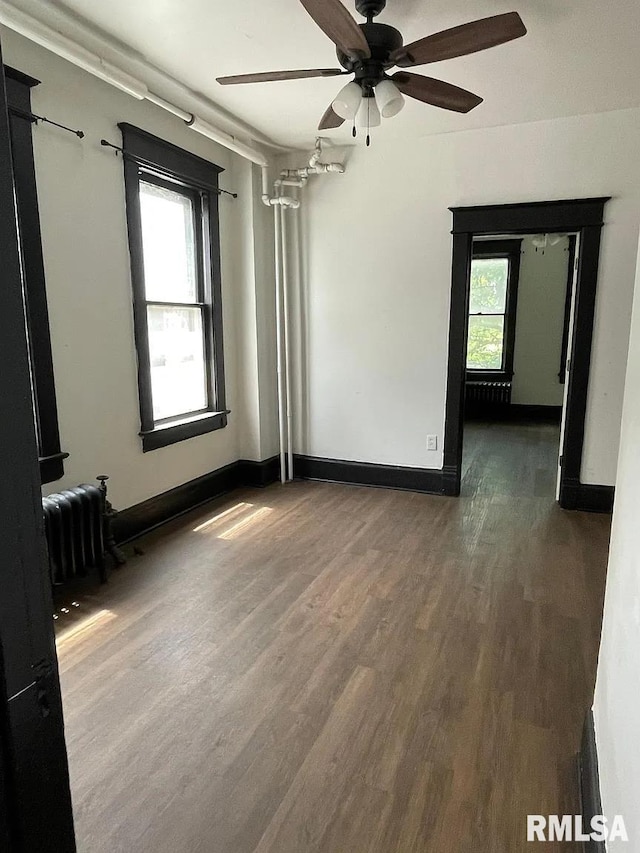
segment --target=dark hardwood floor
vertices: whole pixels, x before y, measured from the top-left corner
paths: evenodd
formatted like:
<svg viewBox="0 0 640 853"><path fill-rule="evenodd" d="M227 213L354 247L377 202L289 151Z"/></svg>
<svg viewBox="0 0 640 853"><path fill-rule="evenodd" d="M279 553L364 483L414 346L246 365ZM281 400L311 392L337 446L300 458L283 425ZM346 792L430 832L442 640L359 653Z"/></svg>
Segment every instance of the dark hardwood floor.
<svg viewBox="0 0 640 853"><path fill-rule="evenodd" d="M299 483L237 493L188 515L140 543L146 552L113 575L109 585L78 597L57 620L71 775L80 853L432 853L519 853L526 850L526 814L577 813L575 756L594 681L609 529L608 517L562 511L553 503L553 433L538 425L521 432L496 429L468 433L464 495L459 499L318 483Z"/></svg>
<svg viewBox="0 0 640 853"><path fill-rule="evenodd" d="M560 426L556 424L524 421L467 421L464 428L463 475L463 495L468 496L506 496L528 498L554 498L555 493L560 439Z"/></svg>

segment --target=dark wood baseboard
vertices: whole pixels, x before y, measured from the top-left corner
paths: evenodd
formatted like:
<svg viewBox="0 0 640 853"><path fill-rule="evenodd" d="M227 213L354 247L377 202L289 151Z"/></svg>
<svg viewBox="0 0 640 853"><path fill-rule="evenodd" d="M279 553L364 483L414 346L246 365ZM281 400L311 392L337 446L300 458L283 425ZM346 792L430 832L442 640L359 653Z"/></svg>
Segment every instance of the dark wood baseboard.
<svg viewBox="0 0 640 853"><path fill-rule="evenodd" d="M263 487L277 480L279 476L279 457L274 457L261 462L246 460L240 460L183 484L119 512L114 522L114 529L116 541L121 544L132 540L189 511L211 500L244 486Z"/></svg>
<svg viewBox="0 0 640 853"><path fill-rule="evenodd" d="M296 478L307 479L420 492L440 495L444 494L443 473L441 469L427 469L320 458L301 455L294 456Z"/></svg>
<svg viewBox="0 0 640 853"><path fill-rule="evenodd" d="M596 815L602 815L602 806L599 779L597 751L596 745L593 713L590 709L584 723L581 747L579 758L579 779L581 812L583 820L583 826L589 826L592 818ZM598 841L590 840L584 843L584 853L606 853L606 843Z"/></svg>
<svg viewBox="0 0 640 853"><path fill-rule="evenodd" d="M572 479L568 479L561 485L560 504L564 509L604 513L611 513L613 509L615 490L615 486L610 486L591 484L585 484Z"/></svg>
<svg viewBox="0 0 640 853"><path fill-rule="evenodd" d="M455 497L460 495L461 487L461 482L459 476L459 472L456 466L447 466L445 465L441 471L443 488L442 493L446 496L451 496Z"/></svg>
<svg viewBox="0 0 640 853"><path fill-rule="evenodd" d="M183 484L119 512L114 522L115 540L122 545L201 505L241 487L264 487L278 480L280 475L280 461L278 455L263 461L240 460ZM438 494L456 494L445 490L442 471L438 469L423 469L326 459L303 456L295 456L296 477L310 479Z"/></svg>
<svg viewBox="0 0 640 853"><path fill-rule="evenodd" d="M465 420L476 421L521 422L560 424L562 416L562 406L551 406L520 404L510 404L481 404L467 405L465 409Z"/></svg>
<svg viewBox="0 0 640 853"><path fill-rule="evenodd" d="M280 476L280 461L279 456L275 456L260 462L248 460L242 460L238 463L240 468L240 485L255 487L265 487L278 480Z"/></svg>
<svg viewBox="0 0 640 853"><path fill-rule="evenodd" d="M562 417L562 406L515 404L512 403L509 407L508 411L509 419L517 421L533 421L539 423L549 423L560 424Z"/></svg>

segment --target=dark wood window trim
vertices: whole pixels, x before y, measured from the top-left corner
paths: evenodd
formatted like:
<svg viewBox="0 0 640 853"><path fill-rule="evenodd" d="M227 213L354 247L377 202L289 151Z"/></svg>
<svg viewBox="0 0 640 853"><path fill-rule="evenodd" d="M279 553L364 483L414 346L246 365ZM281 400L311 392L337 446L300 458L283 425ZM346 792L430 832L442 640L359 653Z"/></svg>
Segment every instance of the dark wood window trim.
<svg viewBox="0 0 640 853"><path fill-rule="evenodd" d="M27 317L34 396L34 404L39 453L40 476L43 485L59 479L64 475L63 461L69 455L61 451L47 300L32 137L31 90L40 82L10 67L5 67L13 172L17 202L18 224L24 282L25 312Z"/></svg>
<svg viewBox="0 0 640 853"><path fill-rule="evenodd" d="M473 246L472 260L487 258L507 258L509 262L505 317L503 367L499 370L478 370L466 368L466 381L511 381L513 377L513 368L516 330L517 296L519 280L521 248L521 240L513 240L492 240L474 241Z"/></svg>
<svg viewBox="0 0 640 853"><path fill-rule="evenodd" d="M575 508L581 485L580 479L583 451L601 236L605 204L610 197L461 208L451 208L453 219L452 289L449 336L449 353L445 429L443 478L446 495L459 495L461 486L466 362L466 346L470 267L473 249L473 238L482 235L520 235L542 233L574 233L578 235L578 268L574 300L573 332L568 375L567 401L560 481L560 506L570 509Z"/></svg>
<svg viewBox="0 0 640 853"><path fill-rule="evenodd" d="M229 413L225 406L224 354L223 350L218 192L218 181L222 168L131 125L121 122L127 215L132 279L135 335L138 363L138 379L141 425L140 433L144 453L225 427ZM140 179L193 194L204 228L197 230L202 292L199 297L203 312L205 358L207 373L208 404L205 410L178 418L155 421L153 414L148 333L139 191Z"/></svg>

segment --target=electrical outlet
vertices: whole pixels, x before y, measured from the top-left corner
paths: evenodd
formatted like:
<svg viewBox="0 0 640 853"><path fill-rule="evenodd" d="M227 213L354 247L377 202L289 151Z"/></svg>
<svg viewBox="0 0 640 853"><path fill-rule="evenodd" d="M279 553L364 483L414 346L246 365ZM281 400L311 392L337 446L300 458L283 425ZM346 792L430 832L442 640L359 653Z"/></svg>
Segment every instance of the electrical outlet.
<svg viewBox="0 0 640 853"><path fill-rule="evenodd" d="M437 435L427 435L427 451L436 451L438 448L438 440Z"/></svg>

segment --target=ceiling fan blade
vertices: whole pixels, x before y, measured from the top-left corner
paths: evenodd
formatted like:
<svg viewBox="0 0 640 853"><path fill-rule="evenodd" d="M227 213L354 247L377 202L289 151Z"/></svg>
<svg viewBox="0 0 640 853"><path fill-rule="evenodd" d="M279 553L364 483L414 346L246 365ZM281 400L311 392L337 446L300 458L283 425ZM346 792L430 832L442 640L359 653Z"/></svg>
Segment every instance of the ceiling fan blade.
<svg viewBox="0 0 640 853"><path fill-rule="evenodd" d="M318 130L322 130L340 127L344 123L345 119L337 115L333 109L332 105L330 105L324 114L318 126Z"/></svg>
<svg viewBox="0 0 640 853"><path fill-rule="evenodd" d="M482 19L440 32L416 41L393 52L390 58L395 64L404 67L426 64L469 54L490 48L524 36L527 32L525 25L517 12L511 12Z"/></svg>
<svg viewBox="0 0 640 853"><path fill-rule="evenodd" d="M369 58L371 54L369 46L362 30L339 0L299 0L316 23L343 53L354 59L363 58Z"/></svg>
<svg viewBox="0 0 640 853"><path fill-rule="evenodd" d="M483 102L482 98L468 91L443 81L407 72L401 71L392 75L391 79L402 93L416 99L440 108L463 113L467 113Z"/></svg>
<svg viewBox="0 0 640 853"><path fill-rule="evenodd" d="M347 73L340 69L314 69L312 70L299 70L267 72L221 77L217 78L217 82L223 85L266 82L273 81L293 80L317 77L329 77L338 76Z"/></svg>

